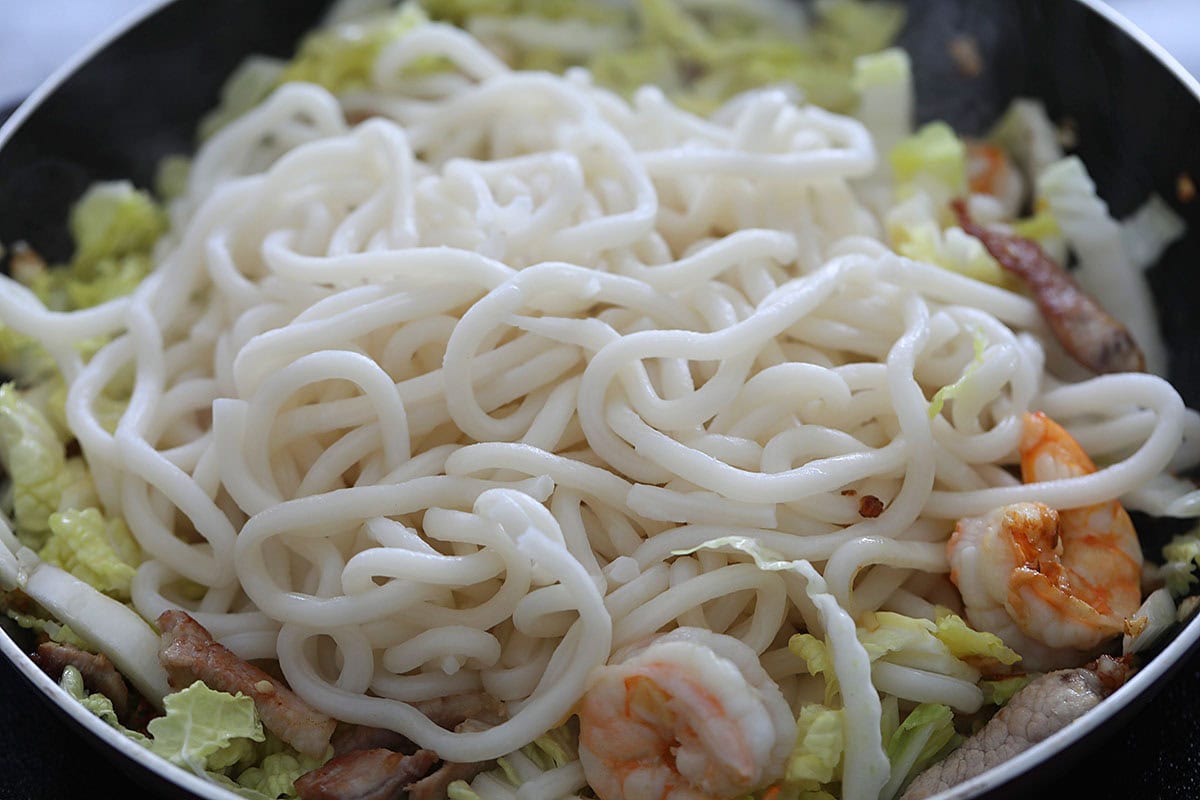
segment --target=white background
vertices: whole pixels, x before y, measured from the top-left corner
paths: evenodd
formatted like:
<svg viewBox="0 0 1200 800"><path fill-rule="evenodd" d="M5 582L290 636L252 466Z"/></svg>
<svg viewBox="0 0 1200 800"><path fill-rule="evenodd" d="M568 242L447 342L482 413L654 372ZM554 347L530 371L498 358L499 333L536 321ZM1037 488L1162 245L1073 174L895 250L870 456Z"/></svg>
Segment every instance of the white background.
<svg viewBox="0 0 1200 800"><path fill-rule="evenodd" d="M0 0L0 106L12 104L29 92L75 51L135 9L146 4L150 0ZM1111 4L1155 38L1194 74L1200 76L1200 4L1195 0L1109 0Z"/></svg>

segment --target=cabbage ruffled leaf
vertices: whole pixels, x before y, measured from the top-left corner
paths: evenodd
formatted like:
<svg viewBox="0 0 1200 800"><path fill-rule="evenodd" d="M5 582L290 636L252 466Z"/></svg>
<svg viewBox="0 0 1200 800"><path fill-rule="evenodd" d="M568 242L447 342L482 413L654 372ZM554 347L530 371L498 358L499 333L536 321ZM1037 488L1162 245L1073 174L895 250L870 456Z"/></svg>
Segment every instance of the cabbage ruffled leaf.
<svg viewBox="0 0 1200 800"><path fill-rule="evenodd" d="M797 721L797 738L786 765L785 780L789 785L803 792L819 791L825 785L840 779L839 770L846 744L845 737L844 710L833 709L817 704L807 704L801 708Z"/></svg>
<svg viewBox="0 0 1200 800"><path fill-rule="evenodd" d="M11 479L10 500L16 532L26 546L41 548L50 530L50 516L62 508L84 503L96 504L90 477L81 459L66 457L64 445L54 427L34 405L24 400L12 383L0 385L0 460Z"/></svg>
<svg viewBox="0 0 1200 800"><path fill-rule="evenodd" d="M949 187L942 185L922 174L916 183L907 185L904 190L909 196L885 212L885 225L891 245L899 254L911 259L943 268L992 285L1004 286L1011 282L1008 276L979 240L967 234L958 226L946 224L941 211L952 194Z"/></svg>
<svg viewBox="0 0 1200 800"><path fill-rule="evenodd" d="M940 615L937 622L886 611L863 614L858 630L858 638L872 663L883 660L976 684L980 678L980 667L991 670L997 664L1007 666L1017 663L1021 657L993 634L974 630L961 618L947 611ZM788 648L805 662L811 675L827 675L829 664L823 640L808 633L791 636Z"/></svg>
<svg viewBox="0 0 1200 800"><path fill-rule="evenodd" d="M70 227L77 247L65 277L65 289L72 307L78 309L91 307L132 292L153 268L152 249L167 227L166 215L148 193L136 189L127 181L94 184L71 210Z"/></svg>
<svg viewBox="0 0 1200 800"><path fill-rule="evenodd" d="M966 146L950 126L944 122L936 121L925 125L912 135L897 143L889 152L888 158L897 181L902 184L909 184L925 179L934 180L955 193L961 193L966 186Z"/></svg>
<svg viewBox="0 0 1200 800"><path fill-rule="evenodd" d="M900 724L888 741L886 749L892 765L892 777L881 796L888 797L894 796L913 778L929 765L943 758L963 741L962 737L956 733L953 723L953 711L947 705L924 703L915 707Z"/></svg>
<svg viewBox="0 0 1200 800"><path fill-rule="evenodd" d="M991 680L981 680L979 685L984 693L985 702L998 706L1004 706L1019 691L1029 684L1037 676L1032 674L1022 674Z"/></svg>
<svg viewBox="0 0 1200 800"><path fill-rule="evenodd" d="M940 414L947 400L951 400L963 391L969 384L974 375L983 364L983 357L987 342L981 331L977 329L973 331L973 359L967 366L960 378L953 383L942 387L935 393L929 404L928 414L931 420Z"/></svg>
<svg viewBox="0 0 1200 800"><path fill-rule="evenodd" d="M429 20L425 13L417 4L404 3L394 11L381 16L357 21L349 21L312 32L304 39L296 55L282 70L278 76L277 84L297 81L315 83L336 94L370 85L373 67L380 53L385 47Z"/></svg>
<svg viewBox="0 0 1200 800"><path fill-rule="evenodd" d="M64 668L60 681L60 686L87 710L130 739L146 747L150 746L149 739L141 733L128 729L121 723L110 699L101 693L90 693L86 691L82 674L76 667L69 665Z"/></svg>
<svg viewBox="0 0 1200 800"><path fill-rule="evenodd" d="M39 554L42 559L69 572L102 592L122 601L129 601L132 581L141 557L140 548L121 518L107 518L96 508L74 509L52 514L49 519L50 535Z"/></svg>
<svg viewBox="0 0 1200 800"><path fill-rule="evenodd" d="M297 779L308 772L324 764L328 757L316 758L299 753L289 748L264 756L255 765L240 772L237 777L237 784L244 789L252 791L269 798L292 798L297 796L294 784ZM275 738L268 735L268 740Z"/></svg>
<svg viewBox="0 0 1200 800"><path fill-rule="evenodd" d="M1191 590L1191 586L1199 580L1195 573L1197 565L1200 565L1200 527L1185 533L1174 536L1170 542L1163 547L1162 554L1165 561L1158 573L1173 596L1180 597L1187 595Z"/></svg>
<svg viewBox="0 0 1200 800"><path fill-rule="evenodd" d="M219 769L229 766L231 762L223 753L231 748L245 747L238 740L265 741L265 736L252 699L242 694L234 695L210 689L199 680L188 687L164 697L165 715L152 720L147 728L152 738L148 746L153 752L175 764L197 771L209 770L214 761Z"/></svg>

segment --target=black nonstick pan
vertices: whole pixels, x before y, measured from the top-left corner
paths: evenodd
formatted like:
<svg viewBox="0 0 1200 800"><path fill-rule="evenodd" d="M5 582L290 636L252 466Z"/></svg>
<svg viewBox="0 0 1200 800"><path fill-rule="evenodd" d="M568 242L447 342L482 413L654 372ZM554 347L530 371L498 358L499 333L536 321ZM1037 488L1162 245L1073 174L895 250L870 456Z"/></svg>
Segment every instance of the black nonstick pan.
<svg viewBox="0 0 1200 800"><path fill-rule="evenodd" d="M985 132L1016 95L1041 98L1054 119L1070 126L1079 153L1116 216L1125 216L1155 191L1167 199L1188 222L1189 232L1149 273L1171 359L1171 378L1190 407L1200 407L1200 220L1200 200L1188 203L1176 191L1184 175L1200 180L1200 85L1149 39L1096 0L912 0L902 40L915 65L919 120L943 119L967 134ZM317 23L330 0L178 0L160 3L92 46L32 95L0 130L0 242L29 241L52 261L68 258L67 209L85 187L99 179L126 178L148 186L161 156L192 151L196 121L216 103L219 86L249 52L288 55L303 32ZM1079 722L1002 766L941 797L1195 797L1200 769L1200 743L1191 734L1200 715L1200 621L1194 621L1176 635L1130 683ZM64 695L22 652L29 645L16 633L0 640L0 799L75 797L235 797L156 758L108 728ZM964 70L951 53L950 43L964 36L977 48L981 70ZM1152 556L1173 529L1139 520L1146 552Z"/></svg>

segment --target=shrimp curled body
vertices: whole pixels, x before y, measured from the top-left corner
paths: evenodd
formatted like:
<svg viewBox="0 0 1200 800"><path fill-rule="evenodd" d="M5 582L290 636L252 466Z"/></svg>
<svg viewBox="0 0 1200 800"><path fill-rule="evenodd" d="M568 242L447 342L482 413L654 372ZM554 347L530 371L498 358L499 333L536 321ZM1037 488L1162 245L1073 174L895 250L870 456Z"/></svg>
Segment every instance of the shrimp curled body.
<svg viewBox="0 0 1200 800"><path fill-rule="evenodd" d="M587 780L602 800L711 800L740 797L781 776L796 733L794 718L778 687L764 672L754 651L737 639L696 628L681 628L664 635L619 662L595 670L580 709L580 757Z"/></svg>
<svg viewBox="0 0 1200 800"><path fill-rule="evenodd" d="M1041 670L1082 664L1097 646L1120 633L1139 607L1142 554L1134 526L1120 503L1114 500L1059 512L1041 503L1015 503L980 517L961 519L947 545L952 579L960 589L971 625L994 632L1022 656L1025 669ZM1068 433L1044 414L1026 414L1020 450L1023 481L1028 483L1082 476L1096 471L1093 462Z"/></svg>

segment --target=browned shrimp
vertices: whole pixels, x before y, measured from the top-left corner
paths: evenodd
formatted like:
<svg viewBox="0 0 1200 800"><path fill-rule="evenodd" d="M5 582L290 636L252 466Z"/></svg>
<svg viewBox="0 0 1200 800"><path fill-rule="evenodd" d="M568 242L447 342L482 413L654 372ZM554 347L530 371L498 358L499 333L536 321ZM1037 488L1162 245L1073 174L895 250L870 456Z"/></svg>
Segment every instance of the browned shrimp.
<svg viewBox="0 0 1200 800"><path fill-rule="evenodd" d="M1108 313L1075 282L1068 272L1050 258L1036 242L1017 236L993 231L977 224L971 218L962 199L953 201L952 206L964 231L979 240L1002 267L1017 276L1026 284L1055 337L1069 354L1082 365L1097 373L1145 371L1144 356L1128 330Z"/></svg>

